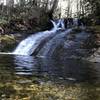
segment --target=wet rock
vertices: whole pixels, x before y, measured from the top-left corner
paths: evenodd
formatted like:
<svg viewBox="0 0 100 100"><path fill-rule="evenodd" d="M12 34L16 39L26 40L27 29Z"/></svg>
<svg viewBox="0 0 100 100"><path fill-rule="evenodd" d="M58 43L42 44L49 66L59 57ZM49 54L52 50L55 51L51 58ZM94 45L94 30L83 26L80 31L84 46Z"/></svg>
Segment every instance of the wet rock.
<svg viewBox="0 0 100 100"><path fill-rule="evenodd" d="M95 53L91 55L88 59L89 61L97 63L100 63L100 48L95 52L93 52Z"/></svg>

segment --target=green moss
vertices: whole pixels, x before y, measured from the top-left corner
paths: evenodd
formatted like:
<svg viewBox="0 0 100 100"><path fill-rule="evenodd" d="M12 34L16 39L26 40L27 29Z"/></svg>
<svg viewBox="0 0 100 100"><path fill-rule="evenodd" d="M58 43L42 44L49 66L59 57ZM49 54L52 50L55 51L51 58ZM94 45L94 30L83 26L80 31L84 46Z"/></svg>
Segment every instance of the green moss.
<svg viewBox="0 0 100 100"><path fill-rule="evenodd" d="M12 50L13 47L15 47L16 43L15 37L12 35L1 35L0 38L1 51L7 51Z"/></svg>
<svg viewBox="0 0 100 100"><path fill-rule="evenodd" d="M0 36L0 41L3 42L1 41L8 43L14 42L15 40L14 36L12 35L2 35L4 36Z"/></svg>

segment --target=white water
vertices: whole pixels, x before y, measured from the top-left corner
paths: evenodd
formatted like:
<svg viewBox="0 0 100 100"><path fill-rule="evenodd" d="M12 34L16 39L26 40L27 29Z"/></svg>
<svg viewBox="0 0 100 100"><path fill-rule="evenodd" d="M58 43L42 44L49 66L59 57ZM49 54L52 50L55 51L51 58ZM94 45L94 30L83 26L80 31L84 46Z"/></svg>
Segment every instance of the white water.
<svg viewBox="0 0 100 100"><path fill-rule="evenodd" d="M51 21L54 27L52 30L48 31L49 30L46 31L37 33L30 36L21 42L18 46L14 51L13 54L20 55L31 55L35 50L41 42L43 40L50 36L51 34L55 34L59 29L65 29L65 27L63 21L64 20L59 20L59 22L57 24L53 21Z"/></svg>
<svg viewBox="0 0 100 100"><path fill-rule="evenodd" d="M78 26L78 18L74 18L73 21L74 26Z"/></svg>

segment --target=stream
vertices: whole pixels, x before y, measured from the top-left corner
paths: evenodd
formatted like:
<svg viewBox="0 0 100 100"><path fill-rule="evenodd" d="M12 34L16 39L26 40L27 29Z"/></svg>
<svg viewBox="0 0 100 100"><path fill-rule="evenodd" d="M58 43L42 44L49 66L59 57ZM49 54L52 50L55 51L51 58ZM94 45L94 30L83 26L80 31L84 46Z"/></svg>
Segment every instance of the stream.
<svg viewBox="0 0 100 100"><path fill-rule="evenodd" d="M52 21L54 27L53 29L49 31L39 32L30 36L24 40L22 40L13 52L8 53L4 53L4 52L0 53L0 100L100 100L100 63L96 63L90 62L85 59L89 54L91 50L87 47L85 42L88 40L92 33L88 33L83 30L78 32L73 32L73 29L63 29L65 28L63 22L63 20L60 20L56 25L56 23ZM61 27L58 26L60 25ZM85 58L83 59L80 58Z"/></svg>

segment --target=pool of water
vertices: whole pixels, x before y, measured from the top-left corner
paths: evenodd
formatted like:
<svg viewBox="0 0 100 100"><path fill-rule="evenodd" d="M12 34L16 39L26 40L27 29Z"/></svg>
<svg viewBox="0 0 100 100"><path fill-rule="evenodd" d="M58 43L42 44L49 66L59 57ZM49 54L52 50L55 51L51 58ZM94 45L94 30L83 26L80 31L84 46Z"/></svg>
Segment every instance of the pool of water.
<svg viewBox="0 0 100 100"><path fill-rule="evenodd" d="M100 64L98 63L92 63L84 60L68 58L64 59L63 61L59 59L49 58L39 58L31 56L20 56L14 55L0 54L0 99L11 100L50 100L48 99L53 100L100 100L100 95L99 97L100 89L100 84L99 86L100 80Z"/></svg>

